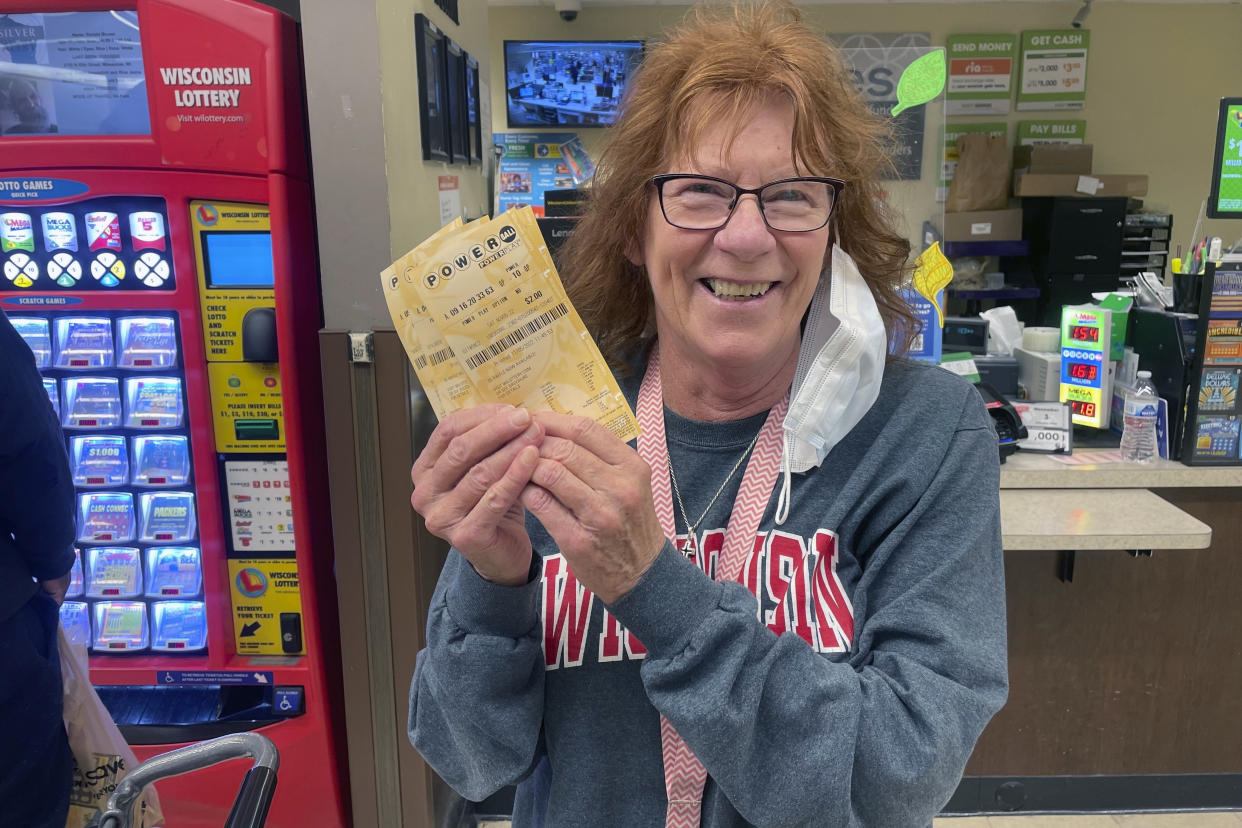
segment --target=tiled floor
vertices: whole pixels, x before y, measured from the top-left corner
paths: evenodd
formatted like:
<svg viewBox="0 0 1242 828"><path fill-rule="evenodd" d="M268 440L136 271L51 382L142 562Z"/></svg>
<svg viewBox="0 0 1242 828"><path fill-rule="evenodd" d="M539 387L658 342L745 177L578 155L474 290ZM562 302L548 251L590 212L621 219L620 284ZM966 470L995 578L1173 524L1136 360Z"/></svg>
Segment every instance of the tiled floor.
<svg viewBox="0 0 1242 828"><path fill-rule="evenodd" d="M934 821L934 828L1116 828L1121 825L1130 828L1242 828L1242 812L1185 812L1177 813L1109 814L1081 815L1038 815L941 818Z"/></svg>
<svg viewBox="0 0 1242 828"><path fill-rule="evenodd" d="M1181 813L1154 813L1132 814L994 816L940 818L935 820L933 828L1117 828L1122 825L1128 828L1242 828L1242 812L1185 812ZM479 828L509 828L509 822L481 822Z"/></svg>
<svg viewBox="0 0 1242 828"><path fill-rule="evenodd" d="M1024 817L942 817L935 820L935 828L1117 828L1121 826L1128 828L1242 828L1242 811L1222 812L1201 811L1193 813L1104 813L1075 816L1068 814L1030 814ZM509 828L508 822L480 822L478 828Z"/></svg>

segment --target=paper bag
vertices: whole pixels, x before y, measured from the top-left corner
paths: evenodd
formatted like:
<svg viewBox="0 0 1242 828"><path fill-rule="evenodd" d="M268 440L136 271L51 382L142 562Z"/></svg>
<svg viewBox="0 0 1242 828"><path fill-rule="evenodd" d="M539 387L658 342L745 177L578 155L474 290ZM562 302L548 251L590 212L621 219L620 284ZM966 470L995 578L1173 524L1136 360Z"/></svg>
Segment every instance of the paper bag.
<svg viewBox="0 0 1242 828"><path fill-rule="evenodd" d="M90 682L88 661L85 646L69 642L62 626L58 634L64 692L64 721L75 766L66 828L85 828L97 825L107 807L108 799L127 771L137 765L137 760ZM163 824L163 817L154 788L148 785L135 808L132 824L146 828Z"/></svg>
<svg viewBox="0 0 1242 828"><path fill-rule="evenodd" d="M1005 137L989 135L985 133L968 133L959 136L956 143L959 157L949 189L944 210L948 212L998 210L1007 208L1010 183L1010 153Z"/></svg>

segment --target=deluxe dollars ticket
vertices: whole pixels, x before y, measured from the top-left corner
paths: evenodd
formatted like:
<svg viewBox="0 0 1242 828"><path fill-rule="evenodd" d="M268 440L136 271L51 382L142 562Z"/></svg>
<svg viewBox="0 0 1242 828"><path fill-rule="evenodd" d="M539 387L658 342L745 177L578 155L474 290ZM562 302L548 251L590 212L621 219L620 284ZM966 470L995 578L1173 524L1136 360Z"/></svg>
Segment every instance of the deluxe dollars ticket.
<svg viewBox="0 0 1242 828"><path fill-rule="evenodd" d="M470 405L492 402L591 417L626 442L638 435L637 421L598 349L566 295L530 209L519 208L494 219L480 219L463 226L450 224L401 258L381 274L389 309L410 359L439 417Z"/></svg>

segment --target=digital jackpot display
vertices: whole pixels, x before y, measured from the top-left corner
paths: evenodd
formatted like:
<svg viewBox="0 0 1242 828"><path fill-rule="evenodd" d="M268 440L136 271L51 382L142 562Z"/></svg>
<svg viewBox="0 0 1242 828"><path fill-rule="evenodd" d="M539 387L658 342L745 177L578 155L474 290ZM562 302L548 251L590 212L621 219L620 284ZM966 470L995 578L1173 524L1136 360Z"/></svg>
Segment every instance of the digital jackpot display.
<svg viewBox="0 0 1242 828"><path fill-rule="evenodd" d="M1111 311L1097 307L1067 307L1062 310L1061 331L1061 372L1059 400L1070 404L1072 422L1077 425L1099 428L1108 428L1111 390L1107 367L1107 356L1111 335Z"/></svg>
<svg viewBox="0 0 1242 828"><path fill-rule="evenodd" d="M1210 192L1207 208L1207 216L1211 218L1242 218L1242 97L1221 98L1218 118Z"/></svg>

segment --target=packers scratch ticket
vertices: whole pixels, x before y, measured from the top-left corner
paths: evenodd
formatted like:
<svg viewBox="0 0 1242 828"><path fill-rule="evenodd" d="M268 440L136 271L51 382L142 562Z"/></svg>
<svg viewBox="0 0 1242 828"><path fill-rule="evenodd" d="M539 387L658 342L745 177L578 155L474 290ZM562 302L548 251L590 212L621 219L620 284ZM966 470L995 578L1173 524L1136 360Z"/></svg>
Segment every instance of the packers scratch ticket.
<svg viewBox="0 0 1242 828"><path fill-rule="evenodd" d="M382 272L384 290L390 313L409 357L439 418L467 406L493 402L591 417L627 442L638 434L638 425L612 374L566 294L529 208L519 208L494 219L480 219L464 226L457 219Z"/></svg>

